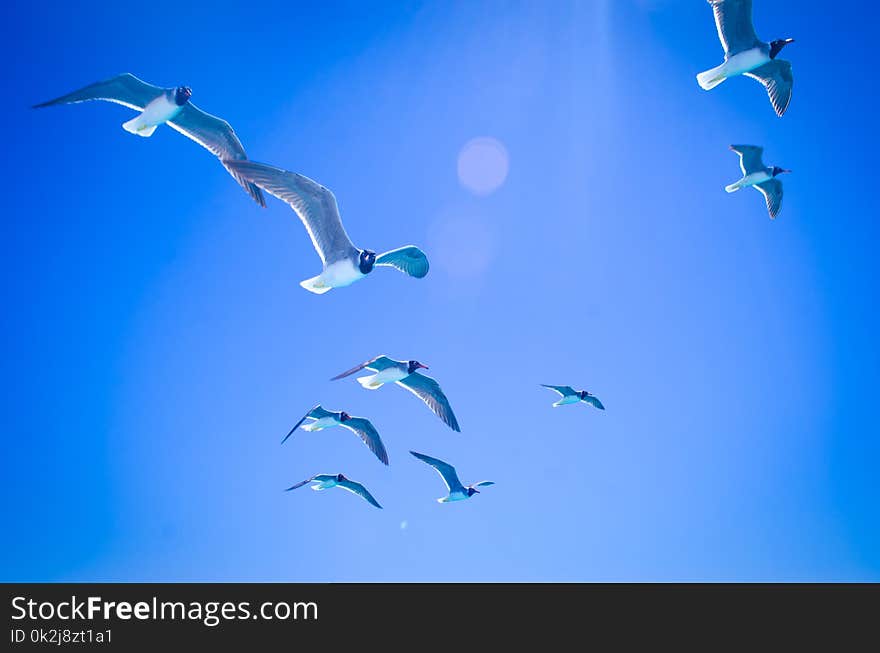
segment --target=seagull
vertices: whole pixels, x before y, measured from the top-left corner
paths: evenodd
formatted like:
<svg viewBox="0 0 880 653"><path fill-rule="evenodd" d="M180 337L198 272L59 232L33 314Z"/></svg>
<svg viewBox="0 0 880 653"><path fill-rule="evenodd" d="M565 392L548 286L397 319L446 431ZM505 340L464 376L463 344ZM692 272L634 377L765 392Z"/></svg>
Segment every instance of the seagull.
<svg viewBox="0 0 880 653"><path fill-rule="evenodd" d="M416 395L442 420L454 431L460 432L460 428L449 402L436 380L417 372L418 369L429 369L427 366L416 360L398 361L384 355L380 355L332 378L331 380L338 380L365 369L375 372L375 374L356 378L365 389L376 390L386 383L395 383Z"/></svg>
<svg viewBox="0 0 880 653"><path fill-rule="evenodd" d="M218 157L226 169L259 205L265 207L265 200L259 188L248 182L229 166L230 160L242 160L247 158L243 147L229 123L203 111L190 102L192 90L186 86L163 88L144 82L128 72L115 77L95 83L55 99L33 106L38 108L56 105L78 103L93 100L102 100L119 104L139 112L137 116L122 125L125 130L142 137L150 137L159 125L166 124L205 148Z"/></svg>
<svg viewBox="0 0 880 653"><path fill-rule="evenodd" d="M375 266L391 266L412 277L422 278L428 273L429 267L427 256L418 247L408 245L379 254L371 250L357 248L350 240L343 226L334 194L328 189L305 176L278 168L250 161L237 161L229 163L236 172L270 194L289 204L302 221L323 264L322 274L300 282L302 287L313 293L322 294L336 288L348 286L370 273Z"/></svg>
<svg viewBox="0 0 880 653"><path fill-rule="evenodd" d="M286 489L286 491L294 490L313 482L311 489L317 491L338 487L358 495L374 506L381 509L382 507L362 484L347 478L342 474L319 474L298 483Z"/></svg>
<svg viewBox="0 0 880 653"><path fill-rule="evenodd" d="M544 387L553 390L561 395L561 398L552 405L555 407L581 402L589 404L600 410L605 410L604 406L596 396L585 390L576 391L571 386L560 386L541 384Z"/></svg>
<svg viewBox="0 0 880 653"><path fill-rule="evenodd" d="M792 171L775 166L769 167L762 162L763 148L749 145L731 145L730 149L738 154L740 158L740 166L744 176L738 181L725 187L726 192L731 193L745 187L753 187L764 195L770 218L775 218L780 210L783 194L783 189L781 181L775 177L783 173L788 173Z"/></svg>
<svg viewBox="0 0 880 653"><path fill-rule="evenodd" d="M301 425L304 430L311 432L333 427L340 426L356 433L367 446L385 466L389 464L387 453L379 434L370 421L364 418L350 416L346 411L328 411L318 404L302 417L282 441L282 445ZM313 420L308 423L302 424L308 419Z"/></svg>
<svg viewBox="0 0 880 653"><path fill-rule="evenodd" d="M480 491L475 488L485 486L494 485L493 481L482 481L466 486L462 485L453 466L441 460L413 451L409 451L413 456L433 467L440 475L448 489L448 496L437 499L438 502L443 503L463 500L468 499Z"/></svg>
<svg viewBox="0 0 880 653"><path fill-rule="evenodd" d="M718 34L725 52L724 64L698 74L697 81L704 90L709 90L731 77L742 74L757 80L766 88L772 105L778 116L783 116L790 102L793 82L791 62L776 58L782 49L795 40L791 38L773 40L769 43L762 42L756 35L752 22L752 0L707 0L713 9Z"/></svg>

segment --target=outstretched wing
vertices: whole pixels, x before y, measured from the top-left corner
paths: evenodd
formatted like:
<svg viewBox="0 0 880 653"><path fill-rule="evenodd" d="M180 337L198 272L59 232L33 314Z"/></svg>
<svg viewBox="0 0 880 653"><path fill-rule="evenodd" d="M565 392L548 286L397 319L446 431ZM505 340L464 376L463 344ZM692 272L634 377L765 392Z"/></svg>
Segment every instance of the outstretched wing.
<svg viewBox="0 0 880 653"><path fill-rule="evenodd" d="M236 160L224 162L230 169L277 198L289 204L305 226L314 247L325 266L341 260L357 258L358 252L349 238L343 226L335 197L329 189L302 175L271 166L251 161L241 161Z"/></svg>
<svg viewBox="0 0 880 653"><path fill-rule="evenodd" d="M752 0L708 0L712 6L718 35L725 52L726 58L754 47L760 43L755 32L752 21Z"/></svg>
<svg viewBox="0 0 880 653"><path fill-rule="evenodd" d="M314 476L293 485L286 489L285 491L289 491L297 489L317 479L318 478Z"/></svg>
<svg viewBox="0 0 880 653"><path fill-rule="evenodd" d="M339 487L360 496L372 505L381 509L382 507L363 485L354 481L346 479L337 483L337 487Z"/></svg>
<svg viewBox="0 0 880 653"><path fill-rule="evenodd" d="M793 85L793 77L791 63L785 60L775 59L749 72L744 74L758 81L766 88L771 103L777 115L781 117L785 112L790 104Z"/></svg>
<svg viewBox="0 0 880 653"><path fill-rule="evenodd" d="M455 468L451 465L441 460L413 451L409 451L413 456L431 466L439 473L450 493L456 490L462 490L463 487L457 475Z"/></svg>
<svg viewBox="0 0 880 653"><path fill-rule="evenodd" d="M771 219L776 218L780 209L783 195L783 189L781 181L774 178L755 185L755 188L764 195L769 215Z"/></svg>
<svg viewBox="0 0 880 653"><path fill-rule="evenodd" d="M414 373L395 383L416 395L439 417L454 431L460 432L460 428L449 402L436 380L418 373Z"/></svg>
<svg viewBox="0 0 880 653"><path fill-rule="evenodd" d="M332 415L333 413L322 408L319 403L303 416L289 432L282 441L282 445L301 425L307 418L321 419L320 418Z"/></svg>
<svg viewBox="0 0 880 653"><path fill-rule="evenodd" d="M357 434L368 447L377 457L380 461L387 465L389 464L388 456L386 450L379 434L370 421L364 418L356 417L352 417L340 423L341 426Z"/></svg>
<svg viewBox="0 0 880 653"><path fill-rule="evenodd" d="M384 355L380 355L333 377L331 380L337 380L349 376L366 368L374 371L379 372L394 366L397 362Z"/></svg>
<svg viewBox="0 0 880 653"><path fill-rule="evenodd" d="M591 405L600 410L605 410L604 406L598 398L592 395L587 395L582 401Z"/></svg>
<svg viewBox="0 0 880 653"><path fill-rule="evenodd" d="M35 105L34 109L54 105L76 103L94 100L101 100L116 103L137 111L143 111L147 104L164 92L163 88L147 83L128 73L124 73L115 77L92 84L55 99Z"/></svg>
<svg viewBox="0 0 880 653"><path fill-rule="evenodd" d="M746 145L731 145L730 149L738 154L740 158L740 166L744 175L746 175L766 169L762 160L763 148L758 146Z"/></svg>
<svg viewBox="0 0 880 653"><path fill-rule="evenodd" d="M260 206L265 207L265 200L259 187L245 179L240 173L229 166L227 161L248 159L243 146L229 123L200 109L188 101L177 116L166 123L177 131L191 139L217 156L226 169L233 177Z"/></svg>
<svg viewBox="0 0 880 653"><path fill-rule="evenodd" d="M576 391L572 387L568 386L560 386L544 384L540 384L541 386L552 390L558 393L563 397L575 395Z"/></svg>
<svg viewBox="0 0 880 653"><path fill-rule="evenodd" d="M376 258L375 264L383 266L391 266L415 278L422 278L427 275L429 268L429 264L426 256L422 250L415 246L411 245L407 245L381 254Z"/></svg>

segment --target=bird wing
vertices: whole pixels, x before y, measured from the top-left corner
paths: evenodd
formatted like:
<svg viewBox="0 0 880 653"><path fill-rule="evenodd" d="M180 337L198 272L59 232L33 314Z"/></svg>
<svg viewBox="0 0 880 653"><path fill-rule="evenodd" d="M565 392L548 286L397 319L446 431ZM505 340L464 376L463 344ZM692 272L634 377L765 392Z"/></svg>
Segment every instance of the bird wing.
<svg viewBox="0 0 880 653"><path fill-rule="evenodd" d="M718 35L725 52L726 58L755 47L760 43L755 32L752 21L752 0L707 0L712 6Z"/></svg>
<svg viewBox="0 0 880 653"><path fill-rule="evenodd" d="M414 451L409 451L413 456L431 466L439 473L450 493L456 490L462 490L464 489L457 475L455 468L451 465L443 461Z"/></svg>
<svg viewBox="0 0 880 653"><path fill-rule="evenodd" d="M604 406L600 400L596 397L592 395L587 395L582 401L588 403L596 408L601 410L605 410Z"/></svg>
<svg viewBox="0 0 880 653"><path fill-rule="evenodd" d="M395 365L397 362L384 355L381 355L376 357L335 376L330 380L337 380L351 375L365 368L378 372L385 370Z"/></svg>
<svg viewBox="0 0 880 653"><path fill-rule="evenodd" d="M265 200L259 187L246 179L237 171L231 168L227 162L231 160L246 160L247 156L241 143L230 124L226 121L202 110L188 102L174 119L167 122L169 126L202 146L218 157L226 169L233 177L260 206L265 207Z"/></svg>
<svg viewBox="0 0 880 653"><path fill-rule="evenodd" d="M436 380L418 373L414 373L395 383L416 395L439 417L454 431L460 432L460 428L449 402Z"/></svg>
<svg viewBox="0 0 880 653"><path fill-rule="evenodd" d="M336 486L358 495L374 506L381 509L382 507L364 486L360 483L347 479L339 482Z"/></svg>
<svg viewBox="0 0 880 653"><path fill-rule="evenodd" d="M572 387L568 386L559 386L553 385L541 384L541 386L552 390L560 394L562 397L569 396L576 394L576 391Z"/></svg>
<svg viewBox="0 0 880 653"><path fill-rule="evenodd" d="M771 219L776 217L780 209L783 195L783 189L781 181L775 178L755 185L755 188L764 195L768 211Z"/></svg>
<svg viewBox="0 0 880 653"><path fill-rule="evenodd" d="M730 149L738 154L740 159L740 166L744 175L746 175L766 169L762 159L763 149L762 147L747 145L731 145Z"/></svg>
<svg viewBox="0 0 880 653"><path fill-rule="evenodd" d="M331 475L316 475L293 485L284 491L289 491L297 489L314 481L326 480L321 477L328 477Z"/></svg>
<svg viewBox="0 0 880 653"><path fill-rule="evenodd" d="M282 441L282 444L299 428L306 419L311 418L318 419L334 414L322 408L319 403L303 416L289 432Z"/></svg>
<svg viewBox="0 0 880 653"><path fill-rule="evenodd" d="M307 231L314 247L325 266L337 261L348 259L357 258L358 252L349 238L343 226L334 194L327 188L302 175L271 166L251 161L232 160L224 164L243 177L277 198L289 204L301 220Z"/></svg>
<svg viewBox="0 0 880 653"><path fill-rule="evenodd" d="M792 67L790 61L775 59L745 74L745 75L759 81L766 89L773 108L780 117L785 113L791 100L793 81Z"/></svg>
<svg viewBox="0 0 880 653"><path fill-rule="evenodd" d="M137 111L143 111L147 104L164 92L163 88L147 83L128 73L124 73L115 77L92 84L55 99L33 106L39 108L53 105L75 103L94 100L103 100L122 105Z"/></svg>
<svg viewBox="0 0 880 653"><path fill-rule="evenodd" d="M426 256L422 250L412 245L408 245L380 254L376 259L375 265L391 266L415 278L422 278L427 275L429 268L429 264Z"/></svg>
<svg viewBox="0 0 880 653"><path fill-rule="evenodd" d="M387 465L389 464L388 456L386 450L379 434L370 421L364 418L358 417L353 417L340 423L341 426L357 434L368 447L377 457L380 461Z"/></svg>
<svg viewBox="0 0 880 653"><path fill-rule="evenodd" d="M484 480L476 483L472 484L472 487L479 487L490 486L495 484L495 482L493 481Z"/></svg>

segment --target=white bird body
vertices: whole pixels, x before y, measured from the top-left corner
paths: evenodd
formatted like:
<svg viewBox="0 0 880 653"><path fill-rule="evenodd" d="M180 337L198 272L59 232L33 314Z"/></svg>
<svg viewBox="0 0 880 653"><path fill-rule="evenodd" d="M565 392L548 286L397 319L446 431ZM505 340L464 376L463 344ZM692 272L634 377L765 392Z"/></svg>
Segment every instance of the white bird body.
<svg viewBox="0 0 880 653"><path fill-rule="evenodd" d="M357 378L356 380L366 389L376 390L386 383L393 383L404 379L409 376L406 370L397 367L394 367L381 371L375 374Z"/></svg>
<svg viewBox="0 0 880 653"><path fill-rule="evenodd" d="M442 503L452 502L464 500L469 499L470 495L464 491L454 491L450 492L448 496L437 499L437 502Z"/></svg>
<svg viewBox="0 0 880 653"><path fill-rule="evenodd" d="M178 105L168 93L162 93L147 104L143 111L133 119L128 121L122 125L126 131L144 137L150 137L158 126L178 116L183 109L183 105Z"/></svg>
<svg viewBox="0 0 880 653"><path fill-rule="evenodd" d="M557 407L570 404L579 403L581 400L579 396L575 395L570 395L563 397L552 405L553 407Z"/></svg>
<svg viewBox="0 0 880 653"><path fill-rule="evenodd" d="M316 420L310 423L302 424L302 428L307 431L312 432L321 430L337 426L340 424L339 420L334 416L328 416Z"/></svg>
<svg viewBox="0 0 880 653"><path fill-rule="evenodd" d="M725 189L729 194L745 187L751 187L769 180L773 178L765 169L760 171L745 175L743 178L736 182L725 187Z"/></svg>
<svg viewBox="0 0 880 653"><path fill-rule="evenodd" d="M311 486L311 489L315 491L319 491L332 488L339 485L334 477L333 479L321 481L317 481L314 485Z"/></svg>
<svg viewBox="0 0 880 653"><path fill-rule="evenodd" d="M322 294L334 288L346 287L365 277L365 276L351 260L347 259L329 264L320 275L303 281L300 284L303 288L317 294Z"/></svg>
<svg viewBox="0 0 880 653"><path fill-rule="evenodd" d="M769 53L760 47L756 47L731 56L721 65L701 73L697 77L699 85L705 90L711 89L732 77L750 72L771 61Z"/></svg>

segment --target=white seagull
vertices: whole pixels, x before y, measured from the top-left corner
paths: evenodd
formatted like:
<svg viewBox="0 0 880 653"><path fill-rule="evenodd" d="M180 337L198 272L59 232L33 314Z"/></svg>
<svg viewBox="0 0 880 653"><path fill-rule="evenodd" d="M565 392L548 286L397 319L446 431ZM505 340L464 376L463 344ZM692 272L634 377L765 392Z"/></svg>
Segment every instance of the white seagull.
<svg viewBox="0 0 880 653"><path fill-rule="evenodd" d="M418 369L428 369L427 366L416 360L398 361L384 355L380 355L330 379L337 380L366 369L376 373L356 378L363 388L375 391L387 383L395 383L419 397L424 403L454 431L460 432L459 425L449 402L436 380L417 372Z"/></svg>
<svg viewBox="0 0 880 653"><path fill-rule="evenodd" d="M229 123L200 109L190 102L192 91L186 86L163 88L147 83L127 72L117 76L88 86L55 99L33 106L35 108L97 100L113 102L139 112L137 116L122 125L125 130L142 137L150 137L159 125L166 124L191 139L217 156L226 169L259 205L265 207L265 200L259 188L244 179L229 166L231 160L246 160L245 150Z"/></svg>
<svg viewBox="0 0 880 653"><path fill-rule="evenodd" d="M349 238L343 226L334 194L325 187L302 175L267 165L249 161L237 161L230 164L235 171L270 194L289 204L302 221L323 264L322 273L299 283L304 289L317 294L324 294L332 289L348 286L369 274L375 266L391 266L412 277L422 278L428 273L429 267L427 257L420 249L410 244L381 254L370 250L357 248Z"/></svg>
<svg viewBox="0 0 880 653"><path fill-rule="evenodd" d="M738 154L740 158L740 166L743 173L743 178L725 187L726 192L731 193L746 187L752 187L759 191L764 196L770 218L776 218L780 209L783 196L783 189L782 182L776 176L792 171L775 166L765 166L762 160L763 148L749 145L731 145L730 149Z"/></svg>
<svg viewBox="0 0 880 653"><path fill-rule="evenodd" d="M381 509L382 507L370 493L362 484L347 478L342 473L337 474L319 474L298 483L286 489L286 491L294 490L310 483L314 483L311 488L312 490L319 491L331 488L338 487L353 493L361 497L374 506Z"/></svg>
<svg viewBox="0 0 880 653"><path fill-rule="evenodd" d="M718 35L725 52L725 61L720 65L697 75L697 81L704 90L709 90L731 77L743 74L760 82L766 89L772 105L778 116L782 116L790 103L793 83L792 67L790 62L776 58L782 49L795 39L779 39L766 43L757 38L752 22L752 0L707 0L713 9Z"/></svg>
<svg viewBox="0 0 880 653"><path fill-rule="evenodd" d="M471 498L475 494L480 492L475 488L494 485L493 481L481 481L467 486L463 486L458 477L455 468L451 465L441 460L413 451L409 451L413 456L431 466L439 473L445 484L448 490L448 496L437 499L440 503L459 501Z"/></svg>
<svg viewBox="0 0 880 653"><path fill-rule="evenodd" d="M388 456L380 435L370 421L364 418L350 416L346 411L328 411L318 404L302 417L283 439L282 444L302 425L303 430L312 432L339 426L351 431L357 435L385 466L389 464ZM307 419L313 420L304 424Z"/></svg>
<svg viewBox="0 0 880 653"><path fill-rule="evenodd" d="M600 410L605 410L604 406L596 396L585 390L576 391L570 386L561 386L541 384L544 387L552 390L560 394L561 398L553 404L553 407L557 407L570 404L582 402L586 403Z"/></svg>

